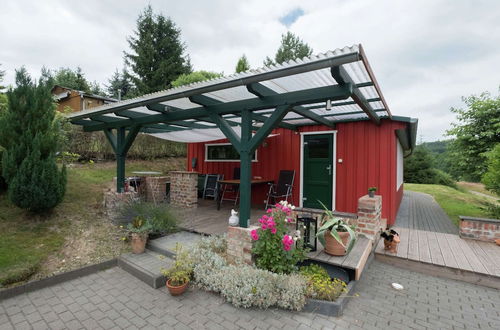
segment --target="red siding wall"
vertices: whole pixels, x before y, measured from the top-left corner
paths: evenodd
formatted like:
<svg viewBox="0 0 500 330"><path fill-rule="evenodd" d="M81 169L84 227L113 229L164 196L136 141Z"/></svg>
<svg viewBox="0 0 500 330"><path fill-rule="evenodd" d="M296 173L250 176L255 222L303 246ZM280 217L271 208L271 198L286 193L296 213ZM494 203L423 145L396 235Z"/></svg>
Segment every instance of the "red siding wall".
<svg viewBox="0 0 500 330"><path fill-rule="evenodd" d="M337 128L337 146L336 159L342 159L342 163L336 163L336 210L347 212L356 212L358 198L367 193L368 187L374 186L378 187L377 194L383 195L383 206L382 215L389 223L393 223L401 200L403 189L396 190L396 137L394 130L404 128L406 124L383 119L381 125L377 126L369 121L363 121L347 123L338 123ZM293 189L293 203L299 206L300 178L300 133L284 129L277 129L272 132L279 135L265 139L266 145L258 148L258 162L252 163L252 175L268 179L277 180L280 169L287 170L292 169L296 171L296 177ZM231 178L234 167L239 166L238 162L205 162L205 143L193 143L188 145L188 155L187 168L191 171L191 158L198 157L198 166L195 170L201 173L213 173L224 174L226 178ZM252 202L260 205L266 196L267 187L257 185L252 194ZM318 125L301 127L299 132L324 131L331 131L328 127ZM221 140L209 143L226 142L226 140Z"/></svg>

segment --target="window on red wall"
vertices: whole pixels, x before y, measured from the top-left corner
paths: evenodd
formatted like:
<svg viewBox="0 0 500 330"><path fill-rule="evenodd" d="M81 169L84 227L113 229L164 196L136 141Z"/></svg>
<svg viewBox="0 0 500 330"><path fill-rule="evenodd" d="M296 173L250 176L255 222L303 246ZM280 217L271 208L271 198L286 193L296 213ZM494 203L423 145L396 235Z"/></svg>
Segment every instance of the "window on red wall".
<svg viewBox="0 0 500 330"><path fill-rule="evenodd" d="M229 143L219 143L215 144L205 144L205 162L222 162L224 161L239 162L240 158L239 154L235 148ZM252 161L255 162L257 161L257 152L256 150L252 156Z"/></svg>

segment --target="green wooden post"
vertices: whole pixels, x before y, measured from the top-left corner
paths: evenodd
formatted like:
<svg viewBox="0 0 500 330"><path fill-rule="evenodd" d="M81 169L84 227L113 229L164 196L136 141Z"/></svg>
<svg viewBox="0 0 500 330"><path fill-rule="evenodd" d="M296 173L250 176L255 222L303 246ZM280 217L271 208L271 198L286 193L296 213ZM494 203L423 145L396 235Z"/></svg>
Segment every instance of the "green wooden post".
<svg viewBox="0 0 500 330"><path fill-rule="evenodd" d="M250 145L250 141L252 137L252 121L251 112L248 110L242 110L241 119L241 139L239 152L240 154L240 206L239 223L240 227L246 228L249 226L251 214L251 177L252 153Z"/></svg>
<svg viewBox="0 0 500 330"><path fill-rule="evenodd" d="M126 153L123 152L123 147L125 143L125 127L121 127L117 129L117 140L116 138L117 144L116 156L117 166L117 193L124 193L125 175L125 163Z"/></svg>

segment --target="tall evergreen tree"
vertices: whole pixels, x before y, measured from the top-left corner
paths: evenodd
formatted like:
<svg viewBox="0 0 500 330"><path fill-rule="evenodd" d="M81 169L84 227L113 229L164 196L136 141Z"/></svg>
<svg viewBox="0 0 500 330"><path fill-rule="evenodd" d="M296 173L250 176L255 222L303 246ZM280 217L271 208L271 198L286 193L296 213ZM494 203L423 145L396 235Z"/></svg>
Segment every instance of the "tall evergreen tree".
<svg viewBox="0 0 500 330"><path fill-rule="evenodd" d="M235 71L238 73L247 71L250 69L250 65L247 58L245 54L243 54L239 59L237 63Z"/></svg>
<svg viewBox="0 0 500 330"><path fill-rule="evenodd" d="M51 209L61 202L65 192L66 182L66 169L59 170L56 163L55 156L59 142L60 123L55 119L56 109L51 92L53 81L42 76L38 83L33 82L26 69L22 68L16 72L16 87L7 91L8 101L8 109L0 118L0 143L5 149L2 159L2 173L9 186L8 191L9 198L15 205L33 212L39 212Z"/></svg>
<svg viewBox="0 0 500 330"><path fill-rule="evenodd" d="M129 76L124 68L120 73L117 68L112 76L108 81L106 88L107 94L111 97L115 98L128 99L132 91L132 85L130 81Z"/></svg>
<svg viewBox="0 0 500 330"><path fill-rule="evenodd" d="M137 29L132 36L128 37L128 42L131 49L130 53L125 52L125 61L131 70L131 79L140 95L166 89L171 87L171 82L182 74L186 74L191 72L191 65L189 59L184 53L185 47L180 38L181 32L170 18L167 18L161 14L157 15L154 14L151 6L147 6L145 10L141 13L137 21Z"/></svg>
<svg viewBox="0 0 500 330"><path fill-rule="evenodd" d="M296 35L289 31L287 33L282 35L281 44L277 51L275 55L274 60L268 57L264 60L264 65L269 66L277 64L281 64L288 61L302 58L311 56L313 51L311 47Z"/></svg>

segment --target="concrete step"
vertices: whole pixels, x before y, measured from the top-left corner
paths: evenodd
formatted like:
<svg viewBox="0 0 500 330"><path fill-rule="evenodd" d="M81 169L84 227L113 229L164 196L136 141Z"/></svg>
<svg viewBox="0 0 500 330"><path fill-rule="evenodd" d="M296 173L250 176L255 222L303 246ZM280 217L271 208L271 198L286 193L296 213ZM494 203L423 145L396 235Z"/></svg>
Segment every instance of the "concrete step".
<svg viewBox="0 0 500 330"><path fill-rule="evenodd" d="M160 254L173 258L175 252L176 244L179 243L182 245L183 250L188 250L198 242L202 237L202 235L190 232L184 231L172 234L152 240L149 240L147 244L147 248Z"/></svg>
<svg viewBox="0 0 500 330"><path fill-rule="evenodd" d="M173 263L172 259L156 252L147 249L143 254L134 254L130 253L121 255L118 260L118 264L121 268L154 288L158 288L165 285L166 278L161 273L161 268L168 268Z"/></svg>

